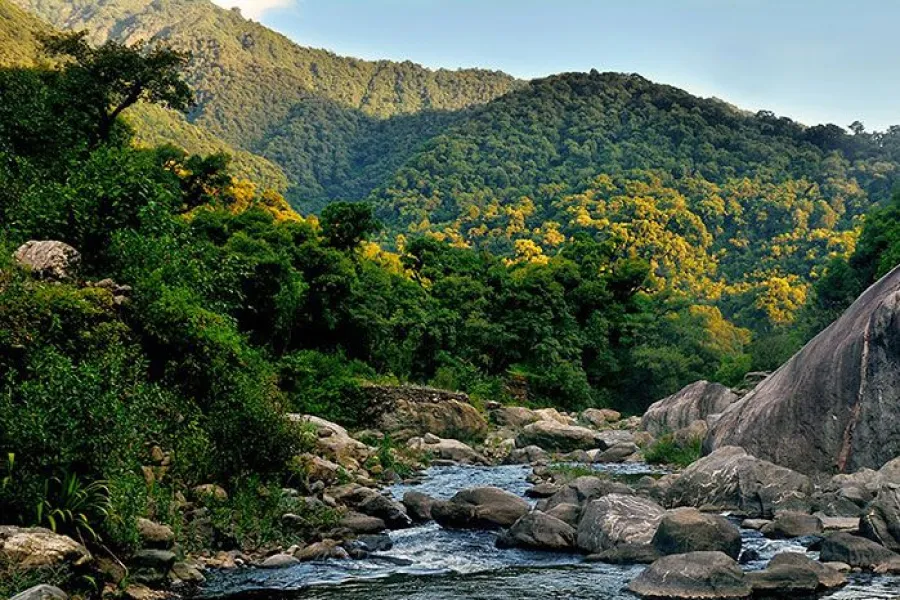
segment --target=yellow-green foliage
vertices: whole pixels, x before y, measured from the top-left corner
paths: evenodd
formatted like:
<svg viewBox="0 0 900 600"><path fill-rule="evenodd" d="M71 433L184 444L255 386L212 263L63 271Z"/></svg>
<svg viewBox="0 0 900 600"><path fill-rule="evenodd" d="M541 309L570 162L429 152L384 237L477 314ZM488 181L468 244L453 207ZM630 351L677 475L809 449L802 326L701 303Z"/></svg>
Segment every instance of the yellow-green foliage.
<svg viewBox="0 0 900 600"><path fill-rule="evenodd" d="M38 19L7 0L0 0L0 66L33 66L38 62L40 54L39 36L50 31L50 27Z"/></svg>

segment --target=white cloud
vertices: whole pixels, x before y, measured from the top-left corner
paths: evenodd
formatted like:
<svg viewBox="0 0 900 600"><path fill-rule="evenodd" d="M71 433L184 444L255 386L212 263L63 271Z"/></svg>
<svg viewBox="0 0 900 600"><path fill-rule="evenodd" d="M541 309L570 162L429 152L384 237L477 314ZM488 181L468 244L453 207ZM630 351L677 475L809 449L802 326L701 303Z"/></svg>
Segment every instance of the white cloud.
<svg viewBox="0 0 900 600"><path fill-rule="evenodd" d="M277 8L281 8L290 6L296 3L296 0L213 0L216 4L229 9L234 7L238 7L244 16L253 19L259 19L266 11Z"/></svg>

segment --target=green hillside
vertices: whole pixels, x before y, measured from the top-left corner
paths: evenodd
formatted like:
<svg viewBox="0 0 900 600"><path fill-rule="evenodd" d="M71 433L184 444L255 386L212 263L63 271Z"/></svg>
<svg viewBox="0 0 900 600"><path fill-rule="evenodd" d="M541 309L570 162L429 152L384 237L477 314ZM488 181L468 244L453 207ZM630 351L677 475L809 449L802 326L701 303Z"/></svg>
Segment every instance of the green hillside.
<svg viewBox="0 0 900 600"><path fill-rule="evenodd" d="M9 66L31 66L35 64L39 55L39 45L38 36L50 30L50 27L15 5L5 0L1 0L0 5L0 65Z"/></svg>
<svg viewBox="0 0 900 600"><path fill-rule="evenodd" d="M447 116L429 114L434 111L455 111L490 101L522 84L504 73L479 70L429 70L409 62L369 61L341 57L324 50L302 47L257 23L245 19L236 11L223 10L207 0L169 0L162 2L147 0L14 0L62 29L88 29L94 42L115 39L128 42L153 38L192 53L193 59L188 79L198 93L199 103L190 120L237 147L267 156L284 168L294 186L289 195L296 205L308 208L336 198L361 199L383 182L414 148L449 121ZM385 124L380 121L407 114L398 124ZM160 138L170 134L167 130L155 133ZM420 115L421 124L409 115ZM372 144L373 135L378 135L378 144Z"/></svg>

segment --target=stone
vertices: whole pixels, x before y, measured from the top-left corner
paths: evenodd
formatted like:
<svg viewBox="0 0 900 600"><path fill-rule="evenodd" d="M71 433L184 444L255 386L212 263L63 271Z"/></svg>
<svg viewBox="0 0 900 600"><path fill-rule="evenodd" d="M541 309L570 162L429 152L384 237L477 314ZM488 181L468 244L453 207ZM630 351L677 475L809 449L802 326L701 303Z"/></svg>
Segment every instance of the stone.
<svg viewBox="0 0 900 600"><path fill-rule="evenodd" d="M708 434L709 428L706 420L697 420L686 426L675 431L672 436L675 443L685 447L703 441Z"/></svg>
<svg viewBox="0 0 900 600"><path fill-rule="evenodd" d="M149 548L166 549L170 549L174 543L175 537L173 530L168 526L163 524L159 524L144 518L139 518L137 521L138 532L143 546Z"/></svg>
<svg viewBox="0 0 900 600"><path fill-rule="evenodd" d="M68 595L63 591L57 587L50 585L43 584L34 586L15 595L9 600L68 600Z"/></svg>
<svg viewBox="0 0 900 600"><path fill-rule="evenodd" d="M653 546L661 556L700 551L721 551L735 560L740 556L742 543L740 530L728 520L718 515L705 514L693 508L684 507L668 511L661 520L652 541Z"/></svg>
<svg viewBox="0 0 900 600"><path fill-rule="evenodd" d="M611 494L589 502L583 510L577 529L576 543L579 549L589 553L595 553L611 549L623 544L642 545L650 545L659 524L665 514L665 510L651 500L629 495Z"/></svg>
<svg viewBox="0 0 900 600"><path fill-rule="evenodd" d="M698 421L705 421L709 415L721 413L733 403L738 400L738 396L726 387L718 383L711 383L707 381L698 381L687 386L674 394L651 405L645 413L641 421L642 428L657 437L667 433L673 433Z"/></svg>
<svg viewBox="0 0 900 600"><path fill-rule="evenodd" d="M316 416L292 413L284 416L292 423L300 427L306 427L314 429L316 433L315 454L347 468L354 462L360 464L366 461L374 451L364 443L351 437L344 427Z"/></svg>
<svg viewBox="0 0 900 600"><path fill-rule="evenodd" d="M627 586L630 591L644 598L695 599L738 599L750 597L752 590L739 566L733 559L721 552L695 552L663 557L653 563Z"/></svg>
<svg viewBox="0 0 900 600"><path fill-rule="evenodd" d="M144 549L136 552L129 561L130 571L129 576L131 581L151 586L159 586L167 580L168 575L176 561L176 556L173 552L166 550Z"/></svg>
<svg viewBox="0 0 900 600"><path fill-rule="evenodd" d="M564 425L572 425L576 424L576 420L560 412L554 408L542 408L534 411L535 415L538 416L539 420L546 421L552 421Z"/></svg>
<svg viewBox="0 0 900 600"><path fill-rule="evenodd" d="M786 566L771 566L761 571L747 572L746 579L756 595L767 597L795 598L814 594L820 585L817 575L811 569Z"/></svg>
<svg viewBox="0 0 900 600"><path fill-rule="evenodd" d="M166 592L151 589L143 584L129 584L124 591L123 597L129 600L169 600L170 596L171 595Z"/></svg>
<svg viewBox="0 0 900 600"><path fill-rule="evenodd" d="M408 515L404 505L368 488L361 488L366 491L358 496L354 505L355 509L364 514L382 520L388 528L393 529L405 528L412 525L412 520Z"/></svg>
<svg viewBox="0 0 900 600"><path fill-rule="evenodd" d="M878 543L895 552L900 552L900 485L890 484L882 488L874 500L865 508L859 521L859 530L861 535Z"/></svg>
<svg viewBox="0 0 900 600"><path fill-rule="evenodd" d="M22 570L68 565L78 567L86 565L92 561L92 557L85 547L69 537L57 534L47 529L39 528L23 528L12 526L0 526L0 561Z"/></svg>
<svg viewBox="0 0 900 600"><path fill-rule="evenodd" d="M592 462L597 463L622 463L640 451L636 444L629 442L621 442L614 445L593 457Z"/></svg>
<svg viewBox="0 0 900 600"><path fill-rule="evenodd" d="M277 569L295 566L301 562L298 558L286 553L280 553L267 557L259 566L264 569Z"/></svg>
<svg viewBox="0 0 900 600"><path fill-rule="evenodd" d="M844 533L835 533L825 538L822 543L820 551L820 562L842 562L854 567L869 569L879 564L888 562L900 558L897 554L866 538Z"/></svg>
<svg viewBox="0 0 900 600"><path fill-rule="evenodd" d="M822 589L830 589L842 586L847 582L846 577L838 570L826 564L821 563L810 558L806 555L798 552L782 552L774 556L770 561L768 565L768 569L779 568L786 568L796 570L810 570L815 574L818 580L818 587Z"/></svg>
<svg viewBox="0 0 900 600"><path fill-rule="evenodd" d="M556 421L542 420L525 426L516 438L516 446L520 448L534 445L548 451L567 452L578 450L588 450L599 447L598 440L598 432L587 428L573 425L565 425Z"/></svg>
<svg viewBox="0 0 900 600"><path fill-rule="evenodd" d="M176 562L173 566L170 574L176 581L188 586L199 586L206 582L206 578L199 567L191 562L184 561L182 562Z"/></svg>
<svg viewBox="0 0 900 600"><path fill-rule="evenodd" d="M504 463L509 464L547 464L550 460L550 454L538 446L531 445L523 448L513 448L505 458Z"/></svg>
<svg viewBox="0 0 900 600"><path fill-rule="evenodd" d="M69 281L75 278L76 273L81 261L81 255L75 248L62 242L49 240L37 241L32 240L25 243L16 250L14 257L18 264L28 269L37 277L54 281Z"/></svg>
<svg viewBox="0 0 900 600"><path fill-rule="evenodd" d="M435 499L423 493L415 491L408 491L403 495L402 504L406 507L407 513L414 522L424 522L432 520L431 509Z"/></svg>
<svg viewBox="0 0 900 600"><path fill-rule="evenodd" d="M778 511L772 521L759 530L767 537L774 538L794 538L810 536L822 536L824 529L821 519L817 516L791 511Z"/></svg>
<svg viewBox="0 0 900 600"><path fill-rule="evenodd" d="M621 418L621 413L611 409L604 409L590 408L583 411L579 416L580 420L594 427L603 427L609 424L618 422Z"/></svg>
<svg viewBox="0 0 900 600"><path fill-rule="evenodd" d="M469 403L467 394L417 386L386 386L370 384L362 386L363 391L371 397L371 403L383 406L384 410L374 424L382 431L390 435L393 440L405 441L414 437L430 433L442 438L452 439L456 438L483 441L488 433L488 423L479 411Z"/></svg>
<svg viewBox="0 0 900 600"><path fill-rule="evenodd" d="M490 464L489 460L475 450L470 446L460 441L453 439L438 438L437 436L431 436L431 442L423 438L411 438L408 442L408 447L420 451L428 451L434 458L448 460L463 464L472 464L485 465Z"/></svg>
<svg viewBox="0 0 900 600"><path fill-rule="evenodd" d="M580 507L590 501L609 494L627 495L631 493L630 488L624 484L599 477L591 476L581 476L568 483L539 507L546 512L561 504L572 504Z"/></svg>
<svg viewBox="0 0 900 600"><path fill-rule="evenodd" d="M895 268L869 288L833 323L808 343L786 363L743 398L729 407L711 430L704 445L707 450L739 445L752 455L807 474L848 473L864 467L876 469L900 455L900 413L896 409L900 401L900 349L897 344L900 327L900 268Z"/></svg>
<svg viewBox="0 0 900 600"><path fill-rule="evenodd" d="M547 514L560 520L568 524L573 527L577 527L581 514L581 507L577 505L565 503L558 504L546 511Z"/></svg>
<svg viewBox="0 0 900 600"><path fill-rule="evenodd" d="M339 527L347 529L356 534L371 534L380 532L388 528L382 519L353 511L349 511L341 519L339 523Z"/></svg>
<svg viewBox="0 0 900 600"><path fill-rule="evenodd" d="M772 521L768 519L744 519L741 523L741 528L754 530L759 531L771 523Z"/></svg>
<svg viewBox="0 0 900 600"><path fill-rule="evenodd" d="M308 483L321 482L327 486L339 480L343 470L342 466L316 455L309 453L304 453L294 458L294 463L298 468L299 472L305 476Z"/></svg>
<svg viewBox="0 0 900 600"><path fill-rule="evenodd" d="M808 477L795 471L755 458L742 449L735 447L723 447L690 465L673 484L669 492L669 502L675 506L692 506L711 512L732 512L751 518L771 518L777 510L795 509L809 506L809 497L812 487Z"/></svg>
<svg viewBox="0 0 900 600"><path fill-rule="evenodd" d="M532 498L547 498L551 497L560 491L560 486L554 483L546 482L535 485L527 490L526 490L525 495Z"/></svg>
<svg viewBox="0 0 900 600"><path fill-rule="evenodd" d="M211 499L217 501L224 501L228 499L228 493L221 487L214 484L201 484L193 488L192 491L194 497L199 500L204 500Z"/></svg>
<svg viewBox="0 0 900 600"><path fill-rule="evenodd" d="M645 564L651 564L660 558L659 554L653 546L645 544L622 544L612 548L588 555L585 560L589 562L601 562L620 565Z"/></svg>
<svg viewBox="0 0 900 600"><path fill-rule="evenodd" d="M328 559L330 558L339 559L345 559L349 558L347 551L335 540L327 539L312 544L296 552L294 555L297 559L303 562Z"/></svg>
<svg viewBox="0 0 900 600"><path fill-rule="evenodd" d="M436 501L432 506L432 517L441 526L450 529L494 529L512 526L516 521L531 510L528 503L521 498L507 491L494 487L478 487L460 490L448 501Z"/></svg>
<svg viewBox="0 0 900 600"><path fill-rule="evenodd" d="M635 438L633 432L622 430L605 430L596 434L596 447L602 451L606 451L618 445L625 444L636 445L634 442Z"/></svg>
<svg viewBox="0 0 900 600"><path fill-rule="evenodd" d="M571 549L574 545L575 531L573 527L557 518L538 511L533 511L522 516L506 531L497 540L498 547L519 547L543 550L562 551Z"/></svg>
<svg viewBox="0 0 900 600"><path fill-rule="evenodd" d="M541 420L541 417L532 410L524 407L516 406L503 406L490 411L491 419L498 425L512 428L519 429L531 423Z"/></svg>

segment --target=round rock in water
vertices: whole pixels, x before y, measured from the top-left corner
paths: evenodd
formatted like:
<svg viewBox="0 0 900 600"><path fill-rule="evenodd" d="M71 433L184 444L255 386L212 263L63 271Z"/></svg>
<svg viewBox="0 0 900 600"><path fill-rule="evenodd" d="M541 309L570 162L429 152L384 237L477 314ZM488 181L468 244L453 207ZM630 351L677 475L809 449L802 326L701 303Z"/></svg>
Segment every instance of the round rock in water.
<svg viewBox="0 0 900 600"><path fill-rule="evenodd" d="M720 552L694 552L664 557L656 561L628 585L628 590L644 598L699 599L717 600L748 598L753 592L738 564L728 556Z"/></svg>

